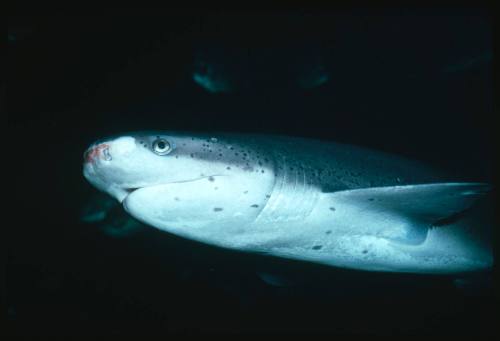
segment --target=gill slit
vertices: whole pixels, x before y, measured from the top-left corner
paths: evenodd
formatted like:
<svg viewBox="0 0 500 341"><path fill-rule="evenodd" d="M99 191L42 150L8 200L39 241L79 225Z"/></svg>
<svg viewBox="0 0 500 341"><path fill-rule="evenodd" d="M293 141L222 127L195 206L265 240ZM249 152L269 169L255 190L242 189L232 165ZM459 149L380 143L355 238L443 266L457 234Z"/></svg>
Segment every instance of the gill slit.
<svg viewBox="0 0 500 341"><path fill-rule="evenodd" d="M305 220L311 213L314 208L319 197L319 193L313 185L308 182L306 170L302 167L298 167L295 163L292 168L284 155L277 157L277 162L275 174L275 181L271 195L264 207L256 218L256 221L273 222L279 222Z"/></svg>

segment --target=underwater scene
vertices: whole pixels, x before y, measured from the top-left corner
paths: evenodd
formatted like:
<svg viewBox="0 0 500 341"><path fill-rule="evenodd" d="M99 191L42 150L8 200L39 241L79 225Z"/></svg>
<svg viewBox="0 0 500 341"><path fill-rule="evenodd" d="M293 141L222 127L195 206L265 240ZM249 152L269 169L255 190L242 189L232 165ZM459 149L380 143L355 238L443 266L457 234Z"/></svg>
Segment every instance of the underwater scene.
<svg viewBox="0 0 500 341"><path fill-rule="evenodd" d="M18 336L53 335L83 336L122 335L151 336L173 334L243 334L466 335L496 335L499 297L495 279L498 241L497 198L498 179L496 137L499 131L493 115L492 18L488 8L467 8L307 8L256 10L123 9L98 13L19 13L8 16L7 73L2 95L7 118L7 197L5 293L9 335Z"/></svg>

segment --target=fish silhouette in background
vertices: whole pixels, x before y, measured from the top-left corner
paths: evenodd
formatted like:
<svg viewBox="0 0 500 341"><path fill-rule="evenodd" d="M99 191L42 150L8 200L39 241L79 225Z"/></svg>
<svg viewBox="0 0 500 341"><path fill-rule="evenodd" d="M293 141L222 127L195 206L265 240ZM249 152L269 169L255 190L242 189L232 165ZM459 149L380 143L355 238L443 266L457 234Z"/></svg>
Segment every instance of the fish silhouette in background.
<svg viewBox="0 0 500 341"><path fill-rule="evenodd" d="M82 206L80 214L80 219L83 223L95 226L105 234L114 237L127 237L136 234L147 227L126 213L120 204L110 196L103 193L96 193L88 198L86 203Z"/></svg>
<svg viewBox="0 0 500 341"><path fill-rule="evenodd" d="M256 92L261 92L268 88L275 90L292 89L310 89L318 87L327 82L330 78L321 49L313 45L304 47L300 46L279 47L263 49L216 47L218 46L201 47L195 52L192 76L194 82L211 93Z"/></svg>

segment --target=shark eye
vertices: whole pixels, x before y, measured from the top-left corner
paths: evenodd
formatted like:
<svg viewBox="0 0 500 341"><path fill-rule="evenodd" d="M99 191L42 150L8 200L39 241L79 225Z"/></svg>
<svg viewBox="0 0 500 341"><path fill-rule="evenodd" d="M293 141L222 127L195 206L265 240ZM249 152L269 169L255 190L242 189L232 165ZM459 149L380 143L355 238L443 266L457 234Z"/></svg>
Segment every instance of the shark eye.
<svg viewBox="0 0 500 341"><path fill-rule="evenodd" d="M165 155L169 153L172 149L170 143L164 139L160 138L159 138L155 140L152 145L152 148L155 153L159 155Z"/></svg>

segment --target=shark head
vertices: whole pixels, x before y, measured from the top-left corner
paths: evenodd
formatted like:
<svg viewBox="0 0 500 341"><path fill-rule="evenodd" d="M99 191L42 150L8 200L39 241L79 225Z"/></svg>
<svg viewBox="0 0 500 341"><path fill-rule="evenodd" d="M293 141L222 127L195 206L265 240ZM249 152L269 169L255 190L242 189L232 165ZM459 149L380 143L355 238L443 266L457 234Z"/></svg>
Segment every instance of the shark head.
<svg viewBox="0 0 500 341"><path fill-rule="evenodd" d="M272 161L265 151L249 144L243 144L224 136L219 137L179 133L139 132L101 140L91 145L84 153L83 175L93 186L117 199L132 216L148 224L166 231L196 239L202 239L215 232L208 227L227 228L237 226L255 219L266 204L274 184L274 171Z"/></svg>

